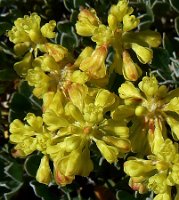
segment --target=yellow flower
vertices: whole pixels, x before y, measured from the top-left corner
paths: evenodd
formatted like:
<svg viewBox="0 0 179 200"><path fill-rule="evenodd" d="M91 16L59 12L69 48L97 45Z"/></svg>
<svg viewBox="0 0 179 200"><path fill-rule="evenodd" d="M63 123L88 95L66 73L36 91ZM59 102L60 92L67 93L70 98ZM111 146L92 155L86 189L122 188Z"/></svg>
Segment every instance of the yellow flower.
<svg viewBox="0 0 179 200"><path fill-rule="evenodd" d="M116 4L118 5L112 5L109 11L109 13L116 17L117 21L120 22L122 21L124 16L127 14L131 14L133 11L134 10L130 7L128 7L128 1L126 0L121 0Z"/></svg>
<svg viewBox="0 0 179 200"><path fill-rule="evenodd" d="M130 81L134 81L139 80L137 79L141 76L142 72L139 66L135 63L134 63L129 54L127 51L124 51L123 54L123 60L122 71L125 78L125 79Z"/></svg>
<svg viewBox="0 0 179 200"><path fill-rule="evenodd" d="M85 58L81 63L79 68L83 71L87 72L90 78L94 79L98 79L103 78L106 76L106 70L107 70L105 65L105 61L107 54L107 50L106 46L102 46L93 51L93 52L90 57Z"/></svg>
<svg viewBox="0 0 179 200"><path fill-rule="evenodd" d="M132 158L136 160L129 160L124 163L124 171L130 176L131 176L129 183L130 186L135 189L135 184L136 182L139 186L141 184L145 184L148 190L152 191L156 194L157 194L154 199L171 199L171 188L176 186L178 191L179 175L178 177L179 165L179 159L178 146L169 139L167 139L161 143L160 143L158 147L158 151L153 152L153 154L148 156L147 155L148 160L136 158ZM137 187L138 190L141 187Z"/></svg>
<svg viewBox="0 0 179 200"><path fill-rule="evenodd" d="M131 46L132 49L136 54L140 62L144 64L151 62L153 57L153 53L151 49L147 47L144 47L136 43L132 43Z"/></svg>
<svg viewBox="0 0 179 200"><path fill-rule="evenodd" d="M123 31L129 31L137 27L140 22L140 20L133 15L125 15L123 18Z"/></svg>
<svg viewBox="0 0 179 200"><path fill-rule="evenodd" d="M14 65L14 69L19 76L25 77L27 75L28 71L28 70L33 68L32 63L33 58L32 53L28 52L21 61L15 63Z"/></svg>
<svg viewBox="0 0 179 200"><path fill-rule="evenodd" d="M99 25L101 23L99 19L96 14L95 10L93 9L82 9L79 14L78 16L78 20L76 24L76 29L78 34L82 36L91 36L94 32L95 30Z"/></svg>
<svg viewBox="0 0 179 200"><path fill-rule="evenodd" d="M50 169L48 157L45 155L44 155L41 160L40 165L37 171L36 176L36 180L41 183L49 185L48 184L50 183L51 179L51 169Z"/></svg>
<svg viewBox="0 0 179 200"><path fill-rule="evenodd" d="M130 129L130 137L133 151L140 153L143 152L144 154L152 152L158 151L159 147L167 137L165 122L171 127L172 134L175 139L179 139L178 132L179 128L178 124L179 120L178 111L178 97L173 97L179 95L177 90L172 91L168 92L167 86L160 86L157 80L154 76L145 76L142 80L138 85L139 89L135 87L133 83L127 81L120 86L118 90L119 92L119 96L124 100L126 113L127 111L127 107L129 111L128 115L124 115L127 119L133 123ZM112 116L115 119L120 118L120 113L116 109ZM145 147L146 151L143 149Z"/></svg>
<svg viewBox="0 0 179 200"><path fill-rule="evenodd" d="M58 135L56 138L55 143L57 146L58 138L62 144L64 142L60 140L60 136L63 135L65 143L67 137L71 137L75 136L73 140L77 140L77 136L81 138L80 140L84 137L87 142L94 141L97 145L102 154L107 160L109 163L117 161L118 156L121 156L130 150L130 143L128 139L128 129L125 123L121 122L115 122L114 120L106 118L106 113L111 111L115 109L118 104L118 100L116 95L104 89L91 89L83 85L77 84L72 84L68 89L69 101L64 101L60 93L56 94L49 93L49 96L44 95L45 101L45 111L43 115L43 119L46 125L48 130L52 131L56 131ZM65 154L60 154L58 159L58 152L55 157L52 156L55 160L59 160L63 158ZM69 142L69 144L64 146L59 147L65 150L62 151L67 151L67 146L71 146ZM65 176L74 176L67 173L61 172ZM65 158L67 161L71 154L70 154ZM59 113L57 111L59 103ZM64 109L65 110L61 109L63 104ZM76 144L76 142L71 142L72 144ZM74 151L71 149L72 153Z"/></svg>
<svg viewBox="0 0 179 200"><path fill-rule="evenodd" d="M16 144L15 149L21 151L20 157L21 156L26 156L32 153L33 151L38 150L42 152L43 153L45 152L47 147L50 143L52 135L51 134L43 125L43 121L42 117L36 117L34 114L30 113L29 112L25 118L25 119L27 122L27 124L22 123L21 121L17 119L13 121L10 125L10 131L11 133L10 138L10 142Z"/></svg>
<svg viewBox="0 0 179 200"><path fill-rule="evenodd" d="M132 177L147 176L153 171L155 170L155 166L153 165L151 161L147 160L138 159L136 160L129 160L124 163L124 169L125 173Z"/></svg>

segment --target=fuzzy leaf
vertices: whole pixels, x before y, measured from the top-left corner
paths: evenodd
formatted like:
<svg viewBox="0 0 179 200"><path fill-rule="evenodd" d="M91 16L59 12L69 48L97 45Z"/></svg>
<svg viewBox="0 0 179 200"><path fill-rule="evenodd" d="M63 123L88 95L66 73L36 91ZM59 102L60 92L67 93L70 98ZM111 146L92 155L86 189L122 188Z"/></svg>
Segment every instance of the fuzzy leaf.
<svg viewBox="0 0 179 200"><path fill-rule="evenodd" d="M9 68L0 70L0 81L9 81L14 80L17 76L13 69L7 69Z"/></svg>
<svg viewBox="0 0 179 200"><path fill-rule="evenodd" d="M41 158L41 156L39 155L33 155L29 156L26 160L24 164L24 167L28 175L31 176L35 177L36 175L36 173L40 164Z"/></svg>
<svg viewBox="0 0 179 200"><path fill-rule="evenodd" d="M19 182L22 182L23 178L23 166L17 163L18 162L14 162L12 163L5 168L5 172L8 176L13 177L11 178Z"/></svg>
<svg viewBox="0 0 179 200"><path fill-rule="evenodd" d="M179 13L179 1L177 0L169 0L171 5L175 11Z"/></svg>
<svg viewBox="0 0 179 200"><path fill-rule="evenodd" d="M31 181L30 184L30 185L33 189L37 197L41 198L43 200L57 200L61 199L60 196L59 189L58 191L56 187L56 192L54 187L52 190L52 187L49 187L43 184L41 184L34 180L35 181Z"/></svg>
<svg viewBox="0 0 179 200"><path fill-rule="evenodd" d="M177 34L179 35L179 17L176 17L175 20L175 29Z"/></svg>
<svg viewBox="0 0 179 200"><path fill-rule="evenodd" d="M7 22L0 22L0 36L4 34L5 32L11 28L11 24Z"/></svg>

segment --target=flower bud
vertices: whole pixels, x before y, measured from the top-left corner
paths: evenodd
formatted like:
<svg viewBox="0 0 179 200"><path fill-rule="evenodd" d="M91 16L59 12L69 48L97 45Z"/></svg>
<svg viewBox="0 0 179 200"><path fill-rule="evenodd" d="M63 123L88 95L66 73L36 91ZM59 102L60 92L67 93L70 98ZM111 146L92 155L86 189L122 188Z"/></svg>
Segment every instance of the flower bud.
<svg viewBox="0 0 179 200"><path fill-rule="evenodd" d="M141 40L145 42L151 47L158 47L161 43L162 40L161 37L160 33L153 31L149 30L145 30L147 31L142 31L135 33L133 34L135 34L135 38Z"/></svg>
<svg viewBox="0 0 179 200"><path fill-rule="evenodd" d="M129 186L135 191L137 191L141 194L143 194L147 192L148 190L146 185L144 184L146 183L136 182L135 182L133 178L130 178L129 182Z"/></svg>
<svg viewBox="0 0 179 200"><path fill-rule="evenodd" d="M122 139L117 137L111 136L103 136L102 138L106 143L107 144L117 147L119 149L120 153L126 153L130 151L130 146L131 148L130 144L130 141L126 139Z"/></svg>
<svg viewBox="0 0 179 200"><path fill-rule="evenodd" d="M124 51L123 54L123 60L122 71L125 79L131 81L135 81L141 76L142 72L139 66L135 63L134 63L129 54L127 51Z"/></svg>
<svg viewBox="0 0 179 200"><path fill-rule="evenodd" d="M40 56L35 59L32 64L34 68L36 67L40 67L43 71L50 72L56 70L60 69L59 68L58 64L56 63L53 57L48 55L43 55L45 56Z"/></svg>
<svg viewBox="0 0 179 200"><path fill-rule="evenodd" d="M158 86L158 82L157 80L154 76L150 76L150 77L145 76L142 80L138 85L141 91L145 93L144 94L148 97L152 97L156 95L157 95L159 84Z"/></svg>
<svg viewBox="0 0 179 200"><path fill-rule="evenodd" d="M112 44L114 38L113 33L110 28L104 25L99 25L99 27L95 29L95 30L92 37L92 41L97 42L95 43L99 46L106 45L108 46Z"/></svg>
<svg viewBox="0 0 179 200"><path fill-rule="evenodd" d="M74 65L79 67L81 63L85 58L90 57L94 50L92 49L94 48L89 47L85 47L80 54L76 60L74 64Z"/></svg>
<svg viewBox="0 0 179 200"><path fill-rule="evenodd" d="M139 45L136 43L132 43L131 46L133 50L136 54L140 62L144 64L151 62L151 61L153 57L153 52L150 48L144 47L140 45Z"/></svg>
<svg viewBox="0 0 179 200"><path fill-rule="evenodd" d="M139 89L135 88L135 85L134 87L133 83L127 81L120 86L122 87L119 87L118 92L119 92L119 96L123 99L131 98L135 98L142 99L142 97L140 93Z"/></svg>
<svg viewBox="0 0 179 200"><path fill-rule="evenodd" d="M129 160L124 163L124 170L126 174L132 177L145 176L151 172L155 169L155 166L153 166L151 161L147 160Z"/></svg>
<svg viewBox="0 0 179 200"><path fill-rule="evenodd" d="M56 24L55 20L50 20L49 23L47 23L41 27L41 30L40 28L42 35L46 38L51 38L49 39L54 38L55 38L56 35L54 31L53 33L54 28L55 30Z"/></svg>
<svg viewBox="0 0 179 200"><path fill-rule="evenodd" d="M78 20L75 26L76 26L77 33L82 36L91 36L93 34L95 30L99 25L101 23L99 19L96 14L95 10L93 9L87 10L89 9L84 9L82 10L81 10L78 16Z"/></svg>
<svg viewBox="0 0 179 200"><path fill-rule="evenodd" d="M124 16L127 14L131 14L133 11L134 10L130 7L128 7L128 1L126 0L122 0L120 1L119 1L117 5L112 5L109 11L109 14L111 14L115 16L119 23L120 22L122 21Z"/></svg>
<svg viewBox="0 0 179 200"><path fill-rule="evenodd" d="M142 116L146 115L147 111L148 112L146 107L141 106L137 106L135 110L135 115L138 116Z"/></svg>
<svg viewBox="0 0 179 200"><path fill-rule="evenodd" d="M64 47L61 46L61 45L49 43L46 43L45 46L46 50L50 56L52 56L55 60L57 62L61 61L61 59L62 61L64 57L67 56L68 50Z"/></svg>
<svg viewBox="0 0 179 200"><path fill-rule="evenodd" d="M137 27L140 22L140 20L133 15L125 15L123 18L123 31L129 31Z"/></svg>
<svg viewBox="0 0 179 200"><path fill-rule="evenodd" d="M111 30L114 31L117 29L117 20L115 16L111 14L109 14L108 17L108 23Z"/></svg>
<svg viewBox="0 0 179 200"><path fill-rule="evenodd" d="M84 72L82 72L79 70L75 70L72 74L70 78L71 81L75 83L83 84L87 82L89 79L88 75Z"/></svg>
<svg viewBox="0 0 179 200"><path fill-rule="evenodd" d="M116 98L115 100L115 96L114 94L109 92L109 91L104 89L100 89L96 96L95 101L94 105L95 104L97 106L104 107L102 108L107 108L111 106L113 103L114 105Z"/></svg>
<svg viewBox="0 0 179 200"><path fill-rule="evenodd" d="M107 145L104 141L100 140L97 140L96 143L97 146L104 158L110 163L116 162L118 157L119 152L118 148L117 148L113 146Z"/></svg>
<svg viewBox="0 0 179 200"><path fill-rule="evenodd" d="M18 56L22 56L30 47L30 42L25 42L21 43L15 44L14 49L15 54Z"/></svg>
<svg viewBox="0 0 179 200"><path fill-rule="evenodd" d="M23 77L27 75L28 70L32 68L32 59L33 61L32 53L28 52L21 61L15 63L14 65L14 69L19 76L23 76Z"/></svg>
<svg viewBox="0 0 179 200"><path fill-rule="evenodd" d="M90 57L88 57L82 61L80 65L80 68L82 71L86 71L91 78L96 79L104 78L106 75L106 70L105 61L107 54L107 50L106 46L102 46L98 48L94 50L94 51Z"/></svg>
<svg viewBox="0 0 179 200"><path fill-rule="evenodd" d="M36 180L41 183L48 185L50 183L51 179L51 169L50 169L48 157L45 154L41 160L40 165L37 171L36 176Z"/></svg>

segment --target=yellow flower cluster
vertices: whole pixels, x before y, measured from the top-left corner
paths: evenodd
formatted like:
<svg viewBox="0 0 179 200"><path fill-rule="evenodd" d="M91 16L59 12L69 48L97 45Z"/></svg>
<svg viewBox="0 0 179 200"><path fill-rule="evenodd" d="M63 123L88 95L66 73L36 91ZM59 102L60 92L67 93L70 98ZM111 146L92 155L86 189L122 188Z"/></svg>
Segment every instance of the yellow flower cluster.
<svg viewBox="0 0 179 200"><path fill-rule="evenodd" d="M153 52L151 48L159 46L161 42L161 38L159 33L152 31L148 31L132 32L132 30L136 28L141 21L134 15L132 15L133 11L133 7L129 7L127 0L120 0L117 5L112 5L109 11L108 20L108 25L104 25L99 19L94 9L82 9L78 16L78 20L76 24L76 29L78 34L82 36L91 36L92 41L96 43L97 47L105 45L108 49L111 45L115 52L112 65L110 66L109 73L111 73L114 69L116 73L123 74L126 80L135 81L141 76L142 72L140 68L132 59L128 51L130 48L134 51L139 61L144 64L150 63L153 57Z"/></svg>
<svg viewBox="0 0 179 200"><path fill-rule="evenodd" d="M145 76L138 84L137 88L132 81L138 80L142 73L141 69L132 59L128 49L133 50L140 63L146 64L151 62L153 55L152 48L160 46L161 38L157 32L151 31L141 31L135 30L140 22L138 18L133 15L133 8L129 7L127 0L121 0L110 8L108 18L108 25L102 24L94 9L81 9L76 26L77 33L82 36L90 37L96 44L95 48L86 46L76 58L63 46L51 43L48 39L56 37L54 31L56 23L52 21L40 27L41 18L35 13L17 19L13 28L8 32L9 38L15 45L14 50L18 56L23 56L22 60L14 64L15 71L33 87L33 94L43 101L42 116L36 116L29 112L22 123L18 118L10 124L10 140L15 146L15 156L25 157L37 150L43 154L36 178L40 183L49 184L53 179L49 161L53 163L53 172L56 183L63 186L72 182L76 175L88 176L93 169L93 163L89 153L94 144L98 148L102 155L109 163L113 163L130 151L137 153L138 158L132 158L125 162L124 167L125 172L131 177L129 183L132 188L142 193L152 189L157 195L154 200L171 199L171 187L175 186L179 194L179 159L178 146L168 139L168 131L172 133L173 140L179 141L179 88L169 92L167 87L159 84L154 76ZM113 71L123 75L126 80L118 89L118 95L108 90L108 85ZM114 48L114 56L112 65L107 68L106 63L109 47ZM148 161L142 158L147 155ZM170 126L171 132L166 126Z"/></svg>
<svg viewBox="0 0 179 200"><path fill-rule="evenodd" d="M118 90L119 91L119 95L124 101L125 106L119 106L118 110L114 111L112 115L116 118L121 118L121 112L125 114L128 109L128 114L123 116L122 117L132 122L132 126L130 128L130 138L132 146L132 151L144 155L148 155L151 151L157 152L159 147L167 137L166 127L165 125L166 123L170 126L173 138L179 140L179 125L178 117L179 93L179 89L171 90L173 91L168 92L168 88L164 85L160 86L157 80L154 76L145 76L142 80L138 85L139 88L136 88L133 83L127 81L120 86Z"/></svg>
<svg viewBox="0 0 179 200"><path fill-rule="evenodd" d="M129 183L130 186L135 190L139 191L141 194L149 190L150 191L154 191L155 194L157 194L154 199L155 200L172 200L171 191L172 187L176 186L176 191L177 191L176 195L174 199L178 200L179 190L179 158L178 145L177 143L173 143L170 139L166 139L161 145L158 145L158 151L153 153L152 155L147 156L148 160L141 159L137 158L132 158L124 163L124 171L131 177Z"/></svg>

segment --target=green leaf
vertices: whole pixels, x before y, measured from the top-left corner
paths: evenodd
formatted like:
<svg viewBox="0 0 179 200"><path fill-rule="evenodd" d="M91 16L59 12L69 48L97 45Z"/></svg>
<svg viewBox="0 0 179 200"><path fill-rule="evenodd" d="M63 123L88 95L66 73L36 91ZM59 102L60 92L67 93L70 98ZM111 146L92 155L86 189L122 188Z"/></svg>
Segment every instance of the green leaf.
<svg viewBox="0 0 179 200"><path fill-rule="evenodd" d="M12 110L11 108L9 111L9 113L8 122L11 123L14 119L18 119L23 120L27 113L20 111L22 112Z"/></svg>
<svg viewBox="0 0 179 200"><path fill-rule="evenodd" d="M81 5L82 6L85 6L85 2L86 4L85 0L73 0L74 7L75 9L79 9Z"/></svg>
<svg viewBox="0 0 179 200"><path fill-rule="evenodd" d="M9 191L6 187L3 187L0 183L0 200L1 200L3 199L3 195Z"/></svg>
<svg viewBox="0 0 179 200"><path fill-rule="evenodd" d="M20 184L15 188L9 192L4 194L4 196L5 200L12 200L12 197L16 195L14 194L17 194L19 190L22 186L23 184L22 183Z"/></svg>
<svg viewBox="0 0 179 200"><path fill-rule="evenodd" d="M177 0L169 0L171 5L175 11L179 13L179 1Z"/></svg>
<svg viewBox="0 0 179 200"><path fill-rule="evenodd" d="M122 191L117 191L116 195L116 199L119 200L136 200L136 198L132 195L126 191L124 191L120 190Z"/></svg>
<svg viewBox="0 0 179 200"><path fill-rule="evenodd" d="M6 31L11 29L12 25L10 23L6 22L0 22L0 36L3 35Z"/></svg>
<svg viewBox="0 0 179 200"><path fill-rule="evenodd" d="M74 36L76 35L70 35L63 33L61 36L60 41L62 42L60 42L62 46L63 46L71 50L73 48L77 47L78 45L78 41L77 37Z"/></svg>
<svg viewBox="0 0 179 200"><path fill-rule="evenodd" d="M33 189L37 197L41 198L43 200L57 200L61 199L60 191L56 188L49 187L43 184L38 183L38 182L34 180L30 182L30 185Z"/></svg>
<svg viewBox="0 0 179 200"><path fill-rule="evenodd" d="M59 29L62 29L66 31L67 32L62 32L61 34L61 30L59 34L58 32L56 39L56 43L60 43L63 46L67 48L72 51L72 49L78 47L79 43L78 38L74 30L74 27L71 26L70 29L70 33L68 28L67 24L66 27L61 28L61 24L58 25Z"/></svg>
<svg viewBox="0 0 179 200"><path fill-rule="evenodd" d="M169 68L170 58L168 51L164 49L160 48L157 48L153 49L153 56L152 67L153 65L156 69L160 68L169 72L170 72Z"/></svg>
<svg viewBox="0 0 179 200"><path fill-rule="evenodd" d="M163 48L167 50L171 57L172 55L173 57L174 48L172 44L172 42L171 38L168 37L166 33L164 33L163 36Z"/></svg>
<svg viewBox="0 0 179 200"><path fill-rule="evenodd" d="M17 181L22 182L23 180L23 167L22 165L17 163L18 162L14 162L12 163L6 167L5 168L5 173L13 179Z"/></svg>
<svg viewBox="0 0 179 200"><path fill-rule="evenodd" d="M165 16L167 12L171 11L168 9L170 9L170 5L168 3L161 1L163 2L157 1L155 1L152 6L152 9L155 16L158 17Z"/></svg>
<svg viewBox="0 0 179 200"><path fill-rule="evenodd" d="M144 30L149 29L151 25L153 22L153 15L145 14L144 14L140 16L140 22L139 26L138 26L140 30Z"/></svg>
<svg viewBox="0 0 179 200"><path fill-rule="evenodd" d="M22 81L20 84L19 89L19 93L23 95L24 96L29 98L32 94L32 89L34 88L28 85L27 81Z"/></svg>
<svg viewBox="0 0 179 200"><path fill-rule="evenodd" d="M27 158L24 164L24 166L25 170L29 176L33 176L34 178L36 175L36 173L39 167L41 159L41 156L39 155L32 155L28 157Z"/></svg>
<svg viewBox="0 0 179 200"><path fill-rule="evenodd" d="M13 69L4 69L0 70L0 81L9 81L13 80L17 78L17 76Z"/></svg>
<svg viewBox="0 0 179 200"><path fill-rule="evenodd" d="M74 9L79 9L81 5L82 6L85 6L85 0L63 0L64 4L66 9L70 12Z"/></svg>
<svg viewBox="0 0 179 200"><path fill-rule="evenodd" d="M10 109L12 109L14 111L22 112L29 111L31 108L32 107L30 102L29 102L28 98L27 98L23 95L17 92L15 92L12 97L10 104Z"/></svg>
<svg viewBox="0 0 179 200"><path fill-rule="evenodd" d="M66 33L70 33L71 31L71 29L72 23L68 21L61 21L57 23L57 30L61 33L65 32Z"/></svg>
<svg viewBox="0 0 179 200"><path fill-rule="evenodd" d="M175 23L175 29L177 34L179 35L179 17L176 17L175 20L174 25Z"/></svg>

